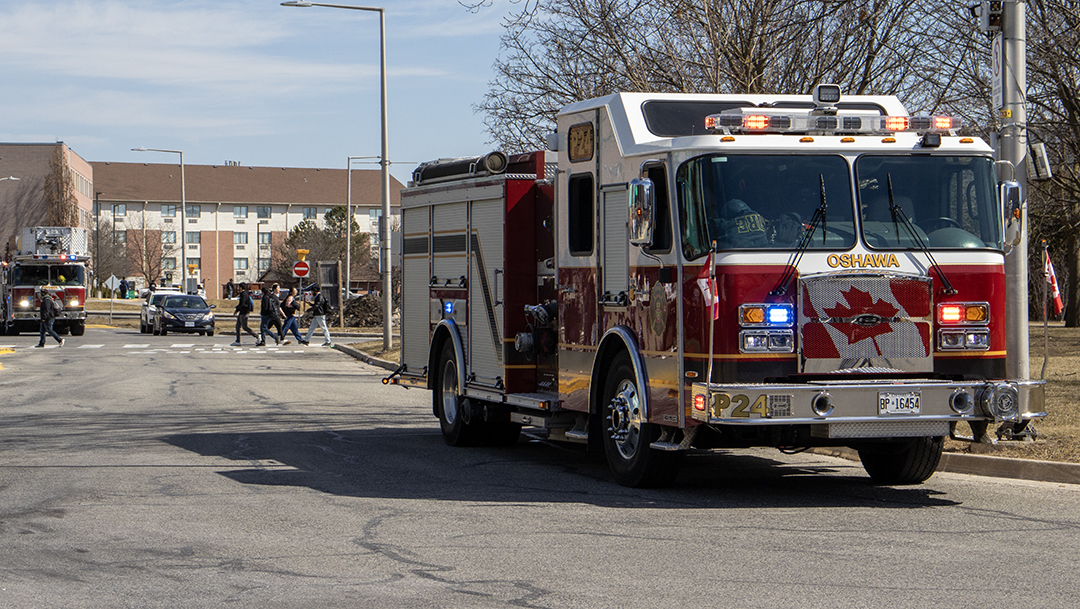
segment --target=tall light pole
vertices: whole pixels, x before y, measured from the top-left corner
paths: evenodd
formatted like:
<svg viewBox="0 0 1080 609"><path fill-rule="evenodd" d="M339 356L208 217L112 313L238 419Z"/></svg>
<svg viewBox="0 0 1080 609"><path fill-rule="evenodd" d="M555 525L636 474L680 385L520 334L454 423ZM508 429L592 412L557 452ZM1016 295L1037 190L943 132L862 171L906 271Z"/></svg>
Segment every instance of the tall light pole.
<svg viewBox="0 0 1080 609"><path fill-rule="evenodd" d="M132 149L132 151L144 152L148 151L168 153L174 153L179 155L181 175L181 194L180 217L181 223L180 235L177 237L180 242L180 265L179 269L181 278L181 288L183 292L187 293L186 279L184 272L186 268L186 221L185 217L186 211L186 188L183 157L183 152L179 150L157 149L151 149L142 147Z"/></svg>
<svg viewBox="0 0 1080 609"><path fill-rule="evenodd" d="M389 232L390 204L390 189L388 147L387 82L385 33L385 8L321 3L302 1L281 2L282 6L306 7L315 6L374 12L379 13L380 23L381 99L381 156L380 160L382 179L382 211L383 219L379 226L380 242L380 266L383 282L383 309L384 313L383 344L384 350L390 350L392 343L392 290L390 255L391 244Z"/></svg>

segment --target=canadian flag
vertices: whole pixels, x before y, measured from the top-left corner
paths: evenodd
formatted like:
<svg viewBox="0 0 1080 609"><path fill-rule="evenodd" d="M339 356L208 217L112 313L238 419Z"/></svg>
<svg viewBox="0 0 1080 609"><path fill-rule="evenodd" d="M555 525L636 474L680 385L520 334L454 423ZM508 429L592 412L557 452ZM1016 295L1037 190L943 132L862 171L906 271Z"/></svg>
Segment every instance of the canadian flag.
<svg viewBox="0 0 1080 609"><path fill-rule="evenodd" d="M697 277L697 283L702 293L706 306L711 306L712 312L712 320L719 320L719 302L714 270L713 253L710 252L705 263Z"/></svg>
<svg viewBox="0 0 1080 609"><path fill-rule="evenodd" d="M1044 249L1044 263L1046 279L1050 292L1054 300L1054 315L1060 315L1064 308L1055 272L1047 249Z"/></svg>

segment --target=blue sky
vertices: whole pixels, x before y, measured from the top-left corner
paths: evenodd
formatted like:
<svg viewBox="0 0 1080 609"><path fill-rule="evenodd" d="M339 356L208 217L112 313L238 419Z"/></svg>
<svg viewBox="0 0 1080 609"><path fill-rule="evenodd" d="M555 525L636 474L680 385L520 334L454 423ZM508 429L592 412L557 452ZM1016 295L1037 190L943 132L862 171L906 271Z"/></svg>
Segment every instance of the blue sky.
<svg viewBox="0 0 1080 609"><path fill-rule="evenodd" d="M380 155L378 13L317 7L281 7L278 0L6 0L0 3L0 142L65 142L88 161L170 163L177 155L130 151L138 146L183 150L186 164L222 164L231 160L247 166L320 167L345 168L347 157ZM416 163L436 158L484 154L493 147L474 108L488 89L510 0L499 0L475 14L453 0L385 0L381 2L330 1L336 3L386 7L390 150L393 175L405 183Z"/></svg>

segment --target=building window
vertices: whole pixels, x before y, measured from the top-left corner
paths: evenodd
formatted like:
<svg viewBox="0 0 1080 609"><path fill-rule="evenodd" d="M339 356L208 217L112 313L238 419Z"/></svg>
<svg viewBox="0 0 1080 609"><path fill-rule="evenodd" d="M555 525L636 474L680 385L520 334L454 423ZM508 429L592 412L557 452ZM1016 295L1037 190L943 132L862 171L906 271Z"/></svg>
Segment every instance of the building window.
<svg viewBox="0 0 1080 609"><path fill-rule="evenodd" d="M248 270L249 262L247 257L242 258L236 257L238 258L234 258L234 270Z"/></svg>
<svg viewBox="0 0 1080 609"><path fill-rule="evenodd" d="M188 267L194 266L195 269L201 269L201 259L197 257L186 257L186 263Z"/></svg>
<svg viewBox="0 0 1080 609"><path fill-rule="evenodd" d="M234 218L248 218L248 206L234 206L233 210Z"/></svg>
<svg viewBox="0 0 1080 609"><path fill-rule="evenodd" d="M176 244L176 231L161 231L162 243L169 244Z"/></svg>
<svg viewBox="0 0 1080 609"><path fill-rule="evenodd" d="M185 243L190 244L197 244L201 243L201 232L195 231L189 231L185 233Z"/></svg>
<svg viewBox="0 0 1080 609"><path fill-rule="evenodd" d="M178 206L174 204L162 204L161 207L161 217L175 217L177 213Z"/></svg>
<svg viewBox="0 0 1080 609"><path fill-rule="evenodd" d="M186 218L199 218L201 214L201 205L188 205L186 208Z"/></svg>
<svg viewBox="0 0 1080 609"><path fill-rule="evenodd" d="M258 232L258 243L261 245L267 245L271 244L271 233L267 232Z"/></svg>
<svg viewBox="0 0 1080 609"><path fill-rule="evenodd" d="M113 204L112 209L112 216L126 216L126 204Z"/></svg>
<svg viewBox="0 0 1080 609"><path fill-rule="evenodd" d="M162 270L175 270L177 266L177 262L176 258L162 258Z"/></svg>
<svg viewBox="0 0 1080 609"><path fill-rule="evenodd" d="M126 244L126 231L122 230L113 231L113 243L118 244Z"/></svg>
<svg viewBox="0 0 1080 609"><path fill-rule="evenodd" d="M271 206L257 206L257 217L261 219L266 219L271 218Z"/></svg>
<svg viewBox="0 0 1080 609"><path fill-rule="evenodd" d="M317 207L303 207L303 219L308 220L317 220Z"/></svg>
<svg viewBox="0 0 1080 609"><path fill-rule="evenodd" d="M233 232L234 240L234 244L248 244L248 232Z"/></svg>
<svg viewBox="0 0 1080 609"><path fill-rule="evenodd" d="M257 263L259 272L261 273L269 271L270 267L270 258L258 258Z"/></svg>

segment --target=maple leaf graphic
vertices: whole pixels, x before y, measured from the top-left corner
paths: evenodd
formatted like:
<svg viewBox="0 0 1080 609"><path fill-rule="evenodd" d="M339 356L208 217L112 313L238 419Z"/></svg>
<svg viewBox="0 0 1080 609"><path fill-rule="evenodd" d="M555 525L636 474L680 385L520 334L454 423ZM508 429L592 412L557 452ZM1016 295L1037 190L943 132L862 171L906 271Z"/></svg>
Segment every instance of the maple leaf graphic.
<svg viewBox="0 0 1080 609"><path fill-rule="evenodd" d="M855 318L861 315L870 314L885 318L894 318L899 311L896 307L884 300L874 300L871 293L852 287L846 291L842 292L848 306L837 306L823 311L830 317ZM852 323L835 323L833 327L847 336L849 345L857 343L868 338L874 340L875 347L880 355L881 349L875 337L893 332L892 323L880 323L873 326L867 327Z"/></svg>

